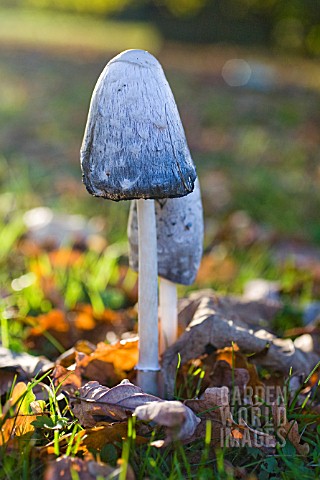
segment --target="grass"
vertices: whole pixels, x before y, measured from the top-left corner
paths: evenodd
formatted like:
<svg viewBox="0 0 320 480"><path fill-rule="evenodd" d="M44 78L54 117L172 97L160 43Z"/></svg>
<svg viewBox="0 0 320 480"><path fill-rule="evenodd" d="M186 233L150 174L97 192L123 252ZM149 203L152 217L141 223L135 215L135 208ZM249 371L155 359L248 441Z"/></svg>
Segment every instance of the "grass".
<svg viewBox="0 0 320 480"><path fill-rule="evenodd" d="M207 270L192 288L210 286L221 292L241 293L247 281L259 277L278 281L286 307L271 327L282 336L290 327L301 326L304 304L320 298L319 277L310 264L301 269L288 255L282 263L277 257L277 242L289 245L293 238L312 251L320 242L320 184L318 139L320 133L318 67L314 61L288 60L289 70L284 72L283 59L264 55L260 60L272 65L280 79L276 86L266 90L227 87L220 78L221 63L231 57L229 51L222 49L208 61L207 50L190 50L187 54L178 46L163 48L156 32L149 25L106 22L60 14L22 10L0 9L0 40L5 45L0 54L0 73L2 85L0 93L0 268L0 331L2 344L15 351L30 350L27 341L32 325L37 326L38 315L45 315L58 305L66 315L73 316L79 303L91 304L96 316L106 307L116 309L134 304L133 288L136 278L127 271L125 238L128 206L91 198L82 186L79 165L79 150L90 96L96 79L112 52L131 47L141 47L159 53L179 106L201 182L205 209ZM130 421L127 439L92 452L93 457L115 466L120 457L120 478L125 478L129 463L133 468L137 478L170 479L234 479L244 468L251 479L265 480L319 477L320 431L311 408L311 398L302 406L293 401L287 405L289 419L297 419L305 441L311 446L309 455L301 458L289 441L273 455L251 447L214 449L210 443L210 427L208 423L205 439L192 444L159 450L151 445L141 446L135 440L135 426ZM80 447L76 435L81 428L68 408L68 401L46 379L42 379L50 393L45 409L48 424L45 428L39 423L35 433L19 438L17 449L0 448L1 479L22 478L42 478L43 472L33 446L44 447L51 440L54 454L75 455ZM98 216L105 222L104 236L108 244L99 251L86 245L77 251L80 261L66 262L72 245L63 245L64 263L53 263L50 249L26 250L24 244L25 227L23 221L25 210L45 204L63 213L78 213L87 217ZM192 366L176 392L178 398L191 398L201 391L203 369ZM60 345L67 333L56 339L48 329L32 351L54 357L72 344ZM155 428L150 439L155 441L160 434ZM28 392L36 387L37 380L31 383ZM303 79L300 66L305 64Z"/></svg>
<svg viewBox="0 0 320 480"><path fill-rule="evenodd" d="M98 53L115 52L130 48L149 48L156 52L159 48L161 41L156 29L144 23L132 22L115 22L96 19L91 16L58 13L54 11L50 13L35 9L0 8L0 41L4 43L12 43L26 47L36 48L40 45L45 48L83 50L89 54L91 52Z"/></svg>
<svg viewBox="0 0 320 480"><path fill-rule="evenodd" d="M291 480L298 478L313 479L318 478L320 471L319 457L320 453L320 430L318 425L316 434L313 427L310 434L309 429L316 424L317 416L308 411L308 398L302 406L297 406L296 400L303 387L292 397L287 397L285 405L289 420L298 420L305 424L302 440L310 445L310 453L306 456L298 455L291 441L281 442L280 436L276 454L270 455L261 449L249 445L234 449L221 446L214 449L211 443L211 423L207 420L205 438L188 445L182 445L177 441L173 446L160 450L150 444L139 447L136 440L137 436L136 430L139 426L134 417L128 419L128 437L119 443L102 445L96 448L91 448L91 457L97 459L102 458L104 462L120 468L119 478L127 478L128 468L133 469L137 479L150 478L157 480L169 479L180 480L186 479L205 480L215 478L222 480L232 480L237 478L237 472L246 472L246 478L257 478L261 480L270 480L276 478ZM0 476L1 480L13 478L13 474L22 478L42 478L42 468L30 450L36 446L44 451L45 445L51 445L53 454L58 457L62 454L73 457L78 453L78 449L83 448L80 436L76 434L83 430L69 409L67 398L60 394L61 386L55 387L50 383L43 383L48 379L47 374L23 387L21 395L15 396L15 400L2 418L0 424L2 432L6 432L6 423L13 415L28 414L32 413L31 406L35 398L32 391L40 385L49 393L47 402L39 402L44 413L31 422L35 430L21 437L16 437L16 448L24 446L23 454L16 458L13 464L14 455L7 456L7 447L12 449L13 445L0 448L0 461L2 465ZM159 439L159 431L153 430L150 441ZM117 464L117 450L121 451L120 460ZM237 406L233 414L237 419ZM267 429L269 416L265 420ZM7 399L11 397L13 389Z"/></svg>

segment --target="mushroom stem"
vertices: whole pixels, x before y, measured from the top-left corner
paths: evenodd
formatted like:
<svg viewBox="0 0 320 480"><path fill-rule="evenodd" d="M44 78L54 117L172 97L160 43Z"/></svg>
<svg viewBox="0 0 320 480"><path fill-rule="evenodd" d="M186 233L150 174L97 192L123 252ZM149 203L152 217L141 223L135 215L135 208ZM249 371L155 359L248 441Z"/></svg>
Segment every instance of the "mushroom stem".
<svg viewBox="0 0 320 480"><path fill-rule="evenodd" d="M157 373L159 369L158 317L157 250L157 242L155 212L154 200L149 200L139 199L137 202L139 249L139 281L138 286L139 290L138 309L139 352L139 358L137 367L138 373L138 384L145 392L155 394L157 393Z"/></svg>
<svg viewBox="0 0 320 480"><path fill-rule="evenodd" d="M161 354L176 341L177 337L178 319L177 296L177 289L176 284L161 277L160 276L159 287L159 305L161 325L160 344L160 352Z"/></svg>

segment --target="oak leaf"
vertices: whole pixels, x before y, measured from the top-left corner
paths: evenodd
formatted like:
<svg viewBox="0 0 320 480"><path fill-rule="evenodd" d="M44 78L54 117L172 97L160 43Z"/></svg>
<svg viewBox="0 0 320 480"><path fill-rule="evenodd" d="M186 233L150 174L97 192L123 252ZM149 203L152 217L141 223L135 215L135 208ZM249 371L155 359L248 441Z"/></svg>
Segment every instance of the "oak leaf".
<svg viewBox="0 0 320 480"><path fill-rule="evenodd" d="M288 421L287 416L286 409L284 405L276 405L275 402L272 406L273 420L274 426L279 437L284 440L288 439L293 445L299 454L305 456L309 453L309 443L301 443L301 436L299 433L297 420Z"/></svg>

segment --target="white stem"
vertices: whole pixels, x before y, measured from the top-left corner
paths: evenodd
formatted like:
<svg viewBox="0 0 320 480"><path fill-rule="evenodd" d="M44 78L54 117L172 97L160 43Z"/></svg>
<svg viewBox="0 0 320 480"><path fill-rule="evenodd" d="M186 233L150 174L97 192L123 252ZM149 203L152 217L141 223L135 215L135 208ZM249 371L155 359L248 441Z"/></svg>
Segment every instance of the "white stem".
<svg viewBox="0 0 320 480"><path fill-rule="evenodd" d="M139 288L138 311L139 349L139 359L137 367L138 371L138 382L142 389L150 393L156 393L157 389L156 378L156 372L160 370L159 365L158 325L157 258L157 245L155 213L154 200L149 200L139 199L137 203L139 247Z"/></svg>
<svg viewBox="0 0 320 480"><path fill-rule="evenodd" d="M160 353L162 353L177 340L178 321L177 294L177 289L176 284L172 282L160 277L159 288L159 305L161 324L160 347Z"/></svg>

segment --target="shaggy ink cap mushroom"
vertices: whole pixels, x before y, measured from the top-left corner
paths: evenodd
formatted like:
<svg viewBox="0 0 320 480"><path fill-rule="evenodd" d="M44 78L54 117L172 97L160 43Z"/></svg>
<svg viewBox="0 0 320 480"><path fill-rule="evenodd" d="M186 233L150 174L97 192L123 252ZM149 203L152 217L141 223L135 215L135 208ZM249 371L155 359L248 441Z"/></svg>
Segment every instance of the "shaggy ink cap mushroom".
<svg viewBox="0 0 320 480"><path fill-rule="evenodd" d="M192 193L182 198L160 200L156 200L155 206L157 237L158 269L158 275L163 278L172 282L185 285L191 285L194 281L198 271L203 251L203 237L204 233L203 220L203 214L200 188L198 179L196 179L194 189ZM127 230L129 242L129 262L130 266L134 271L139 272L138 227L136 200L131 203Z"/></svg>
<svg viewBox="0 0 320 480"><path fill-rule="evenodd" d="M117 201L143 198L148 199L182 197L193 191L196 174L187 144L184 131L173 95L160 64L150 53L142 50L128 50L118 55L109 62L99 77L93 93L81 150L81 163L84 183L87 189L92 195Z"/></svg>

